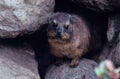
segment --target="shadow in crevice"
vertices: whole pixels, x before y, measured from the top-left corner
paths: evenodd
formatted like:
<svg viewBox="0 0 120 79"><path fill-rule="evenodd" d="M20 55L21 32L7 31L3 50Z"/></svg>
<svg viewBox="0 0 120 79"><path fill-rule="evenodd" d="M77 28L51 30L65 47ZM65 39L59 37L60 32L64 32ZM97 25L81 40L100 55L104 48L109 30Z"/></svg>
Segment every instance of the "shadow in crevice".
<svg viewBox="0 0 120 79"><path fill-rule="evenodd" d="M107 41L106 40L107 35L106 37L107 25L108 27L107 22L108 24L107 19L107 15L103 14L96 13L92 11L85 8L78 7L77 5L73 3L69 0L56 0L55 8L54 12L67 12L67 13L79 15L85 17L85 18L89 23L91 30L92 32L92 30L96 30L96 31L100 37L101 41L101 44L103 44ZM43 25L39 30L34 33L30 35L24 35L24 36L13 39L9 39L12 41L18 40L18 41L22 42L26 42L32 45L32 46L34 50L36 55L35 56L36 60L37 60L39 65L38 67L41 78L42 79L44 79L45 74L48 67L50 65L54 62L54 58L51 54L49 48L49 44L48 44L46 31L47 25ZM92 56L93 56L94 52L92 55L91 53L86 56L87 58L88 56L88 58ZM95 55L98 54L98 53L95 53ZM99 50L95 50L97 51L99 52Z"/></svg>
<svg viewBox="0 0 120 79"><path fill-rule="evenodd" d="M72 14L79 15L77 16L82 16L88 23L90 27L89 26L92 36L93 34L100 40L97 42L100 42L99 49L97 49L93 51L90 52L90 54L85 55L85 57L90 58L94 58L96 61L98 57L101 50L103 46L106 42L107 41L107 37L106 32L107 34L108 20L108 14L104 13L101 13L95 12L83 7L80 7L73 2L71 1L73 0L56 0L55 8L54 12L66 12Z"/></svg>

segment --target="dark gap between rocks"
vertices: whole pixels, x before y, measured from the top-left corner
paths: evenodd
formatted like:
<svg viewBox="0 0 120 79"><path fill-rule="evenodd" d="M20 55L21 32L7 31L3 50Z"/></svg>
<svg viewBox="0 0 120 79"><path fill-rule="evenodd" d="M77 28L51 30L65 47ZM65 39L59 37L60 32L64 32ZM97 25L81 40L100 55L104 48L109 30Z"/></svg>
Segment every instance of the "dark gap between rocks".
<svg viewBox="0 0 120 79"><path fill-rule="evenodd" d="M54 62L54 57L50 54L49 47L47 40L46 31L45 33L46 27L48 25L44 25L43 28L41 25L41 28L39 30L34 33L30 35L25 35L21 37L18 37L14 39L6 39L5 41L10 43L14 43L13 44L17 42L21 43L22 42L26 42L32 45L33 48L36 54L36 57L35 57L38 62L39 65L38 68L41 75L41 79L44 79L44 76L46 72L47 67ZM54 12L65 12L73 14L82 15L80 16L85 16L86 20L88 20L89 21L91 26L95 24L99 26L99 28L93 27L96 31L97 30L102 37L101 36L102 42L103 45L106 41L106 33L108 20L107 19L107 15L103 14L96 13L87 9L78 7L78 6L74 4L76 3L73 3L69 0L56 0L55 8ZM95 54L93 53L94 54L89 54L85 57L89 57L87 58L91 57L91 55ZM99 50L98 51L99 53Z"/></svg>

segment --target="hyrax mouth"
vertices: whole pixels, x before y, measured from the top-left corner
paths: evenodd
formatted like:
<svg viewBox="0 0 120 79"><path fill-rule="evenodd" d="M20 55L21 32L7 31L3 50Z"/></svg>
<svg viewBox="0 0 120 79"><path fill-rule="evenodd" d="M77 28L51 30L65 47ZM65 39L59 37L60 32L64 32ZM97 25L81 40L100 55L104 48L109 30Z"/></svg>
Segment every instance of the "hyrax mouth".
<svg viewBox="0 0 120 79"><path fill-rule="evenodd" d="M63 42L69 42L71 40L69 39L65 39L65 37L58 37L54 36L54 37L49 36L48 39L51 40L58 42L56 41L61 42L65 43Z"/></svg>
<svg viewBox="0 0 120 79"><path fill-rule="evenodd" d="M48 39L54 39L63 40L61 36L48 36Z"/></svg>
<svg viewBox="0 0 120 79"><path fill-rule="evenodd" d="M55 40L68 41L70 40L70 34L66 33L61 34L57 34L54 32L48 32L48 39Z"/></svg>

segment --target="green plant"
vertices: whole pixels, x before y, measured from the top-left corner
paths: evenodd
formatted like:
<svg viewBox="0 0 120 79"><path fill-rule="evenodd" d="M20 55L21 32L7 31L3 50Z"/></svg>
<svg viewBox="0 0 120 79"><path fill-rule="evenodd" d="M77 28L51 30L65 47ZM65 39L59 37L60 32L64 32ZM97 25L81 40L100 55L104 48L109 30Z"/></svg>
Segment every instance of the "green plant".
<svg viewBox="0 0 120 79"><path fill-rule="evenodd" d="M99 79L120 79L120 68L118 68L116 69L113 63L111 62L113 61L107 60L100 62L99 66L95 68L95 72L98 78Z"/></svg>

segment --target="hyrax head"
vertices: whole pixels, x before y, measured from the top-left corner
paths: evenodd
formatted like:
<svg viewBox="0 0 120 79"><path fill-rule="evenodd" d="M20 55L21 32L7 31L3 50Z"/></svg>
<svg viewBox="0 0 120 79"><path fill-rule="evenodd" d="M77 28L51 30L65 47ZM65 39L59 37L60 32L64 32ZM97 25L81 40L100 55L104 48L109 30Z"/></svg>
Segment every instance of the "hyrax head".
<svg viewBox="0 0 120 79"><path fill-rule="evenodd" d="M49 23L47 32L48 36L48 37L58 39L66 40L70 40L71 36L72 36L73 28L71 19L71 15L70 15L66 13L54 13L49 19Z"/></svg>

